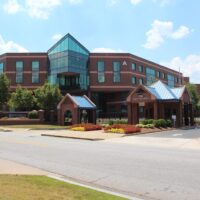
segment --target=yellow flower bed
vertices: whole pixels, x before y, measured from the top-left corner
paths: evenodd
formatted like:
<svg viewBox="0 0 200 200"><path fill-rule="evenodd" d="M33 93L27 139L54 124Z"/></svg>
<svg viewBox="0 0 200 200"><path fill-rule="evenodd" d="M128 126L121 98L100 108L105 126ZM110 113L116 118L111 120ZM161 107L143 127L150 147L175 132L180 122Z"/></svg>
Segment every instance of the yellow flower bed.
<svg viewBox="0 0 200 200"><path fill-rule="evenodd" d="M85 131L85 128L83 127L74 127L72 128L71 129L71 130L76 131Z"/></svg>
<svg viewBox="0 0 200 200"><path fill-rule="evenodd" d="M121 128L110 128L112 129L108 129L107 132L112 133L119 133L124 134L125 133L123 129Z"/></svg>

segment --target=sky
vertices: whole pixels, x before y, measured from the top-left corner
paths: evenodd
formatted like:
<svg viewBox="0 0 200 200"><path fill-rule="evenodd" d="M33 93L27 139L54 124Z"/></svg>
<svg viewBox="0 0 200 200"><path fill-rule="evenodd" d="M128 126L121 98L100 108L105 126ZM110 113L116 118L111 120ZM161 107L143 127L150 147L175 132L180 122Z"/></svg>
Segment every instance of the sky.
<svg viewBox="0 0 200 200"><path fill-rule="evenodd" d="M199 10L200 6L200 0L103 0L1 0L0 9L0 54L8 52L45 52L63 36L68 33L71 34L91 52L127 52L144 58L182 72L186 76L190 77L191 82L196 83L200 83L200 14Z"/></svg>

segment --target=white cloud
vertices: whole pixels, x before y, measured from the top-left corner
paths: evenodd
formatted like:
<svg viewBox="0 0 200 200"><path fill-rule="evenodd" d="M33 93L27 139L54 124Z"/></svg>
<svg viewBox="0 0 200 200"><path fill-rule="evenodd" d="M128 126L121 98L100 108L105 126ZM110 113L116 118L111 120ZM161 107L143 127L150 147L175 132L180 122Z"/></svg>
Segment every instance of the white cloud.
<svg viewBox="0 0 200 200"><path fill-rule="evenodd" d="M136 5L142 2L142 0L130 0L131 4Z"/></svg>
<svg viewBox="0 0 200 200"><path fill-rule="evenodd" d="M184 26L180 26L179 29L178 29L173 33L172 34L172 38L175 39L179 39L184 37L190 33L190 31L188 27Z"/></svg>
<svg viewBox="0 0 200 200"><path fill-rule="evenodd" d="M103 48L97 48L93 49L93 51L91 52L98 53L123 53L123 50L119 49L115 49L107 48L101 47Z"/></svg>
<svg viewBox="0 0 200 200"><path fill-rule="evenodd" d="M9 52L27 52L29 51L22 46L12 41L5 41L1 35L0 36L0 54L6 53Z"/></svg>
<svg viewBox="0 0 200 200"><path fill-rule="evenodd" d="M26 10L29 16L42 19L48 19L50 13L53 8L60 5L61 3L61 1L59 0L41 0L43 1L39 0L26 0L26 6L25 4Z"/></svg>
<svg viewBox="0 0 200 200"><path fill-rule="evenodd" d="M17 0L8 0L4 6L3 5L4 11L5 11L9 14L15 14L19 12L20 10L21 12L22 7L21 6L18 2Z"/></svg>
<svg viewBox="0 0 200 200"><path fill-rule="evenodd" d="M165 66L169 67L175 70L179 71L179 67L180 69L180 71L185 75L183 76L188 76L190 77L190 81L194 83L200 83L199 75L200 73L200 54L191 54L184 58L178 57L174 57L171 61L167 62L162 62L161 64Z"/></svg>
<svg viewBox="0 0 200 200"><path fill-rule="evenodd" d="M151 29L147 32L146 33L147 38L146 42L143 46L148 49L154 49L159 47L165 40L166 39L170 38L175 39L180 39L188 35L191 31L188 27L184 26L180 26L178 29L174 30L173 22L169 21L163 21L155 20L151 25Z"/></svg>
<svg viewBox="0 0 200 200"><path fill-rule="evenodd" d="M31 17L41 19L48 19L49 16L52 10L64 3L67 3L73 5L77 5L81 3L82 3L83 0L24 0L24 3L20 3L16 0L7 0L7 1L4 5L4 10L9 14L15 14L21 11L25 13Z"/></svg>
<svg viewBox="0 0 200 200"><path fill-rule="evenodd" d="M62 35L58 33L56 35L55 33L52 37L52 40L57 41L61 39L62 37Z"/></svg>

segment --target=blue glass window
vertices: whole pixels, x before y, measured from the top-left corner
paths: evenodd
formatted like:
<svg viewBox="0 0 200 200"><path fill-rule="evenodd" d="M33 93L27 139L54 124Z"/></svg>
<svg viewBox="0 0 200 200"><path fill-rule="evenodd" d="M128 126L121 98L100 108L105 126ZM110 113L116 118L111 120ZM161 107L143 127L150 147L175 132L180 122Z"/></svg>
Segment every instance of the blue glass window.
<svg viewBox="0 0 200 200"><path fill-rule="evenodd" d="M139 84L141 84L142 86L143 82L143 78L139 78Z"/></svg>
<svg viewBox="0 0 200 200"><path fill-rule="evenodd" d="M4 63L0 63L0 73L1 75L4 71Z"/></svg>
<svg viewBox="0 0 200 200"><path fill-rule="evenodd" d="M69 34L68 34L64 37L58 42L48 51L48 55L50 63L49 71L49 75L48 75L50 83L55 84L55 83L59 84L61 89L63 88L64 90L72 88L72 86L75 87L82 89L86 90L88 87L88 65L89 51L84 47L74 38ZM77 85L75 86L74 84L74 80L77 80L75 81ZM75 77L79 77L78 79Z"/></svg>
<svg viewBox="0 0 200 200"><path fill-rule="evenodd" d="M160 78L161 76L161 75L160 71L157 71L157 77Z"/></svg>
<svg viewBox="0 0 200 200"><path fill-rule="evenodd" d="M146 84L149 85L151 85L154 81L155 83L155 72L156 74L155 70L149 67L147 67L146 70L146 82L147 80Z"/></svg>
<svg viewBox="0 0 200 200"><path fill-rule="evenodd" d="M136 71L136 65L137 64L133 63L131 65L133 71Z"/></svg>
<svg viewBox="0 0 200 200"><path fill-rule="evenodd" d="M39 83L39 65L40 65L39 61L32 61L32 83Z"/></svg>
<svg viewBox="0 0 200 200"><path fill-rule="evenodd" d="M120 62L113 62L113 82L116 82L114 83L119 82L120 82Z"/></svg>
<svg viewBox="0 0 200 200"><path fill-rule="evenodd" d="M101 83L105 82L105 63L103 61L99 61L97 62L98 74L98 82Z"/></svg>
<svg viewBox="0 0 200 200"><path fill-rule="evenodd" d="M168 74L167 76L168 86L170 87L174 87L175 83L175 79L173 75Z"/></svg>
<svg viewBox="0 0 200 200"><path fill-rule="evenodd" d="M136 77L134 76L132 76L132 84L135 85L136 83Z"/></svg>
<svg viewBox="0 0 200 200"><path fill-rule="evenodd" d="M143 66L139 66L138 69L138 70L141 74L143 71Z"/></svg>
<svg viewBox="0 0 200 200"><path fill-rule="evenodd" d="M22 83L23 81L23 62L21 61L17 61L16 64L16 83Z"/></svg>

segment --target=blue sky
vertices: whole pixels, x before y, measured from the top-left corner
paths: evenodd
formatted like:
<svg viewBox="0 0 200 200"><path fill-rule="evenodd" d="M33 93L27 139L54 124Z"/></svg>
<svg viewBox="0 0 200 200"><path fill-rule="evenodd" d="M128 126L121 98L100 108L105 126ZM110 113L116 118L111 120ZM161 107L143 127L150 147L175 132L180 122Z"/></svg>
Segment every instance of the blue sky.
<svg viewBox="0 0 200 200"><path fill-rule="evenodd" d="M199 10L200 6L200 1L196 0L191 1L185 0L2 0L0 7L0 22L1 26L0 31L0 53L11 52L22 52L24 51L37 52L47 51L59 38L69 32L87 48L91 51L102 52L128 52L165 65L174 69L179 70L186 76L190 76L192 82L199 82L200 72L200 14Z"/></svg>

